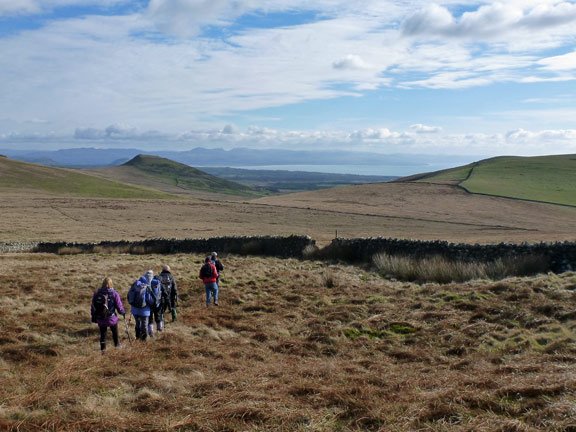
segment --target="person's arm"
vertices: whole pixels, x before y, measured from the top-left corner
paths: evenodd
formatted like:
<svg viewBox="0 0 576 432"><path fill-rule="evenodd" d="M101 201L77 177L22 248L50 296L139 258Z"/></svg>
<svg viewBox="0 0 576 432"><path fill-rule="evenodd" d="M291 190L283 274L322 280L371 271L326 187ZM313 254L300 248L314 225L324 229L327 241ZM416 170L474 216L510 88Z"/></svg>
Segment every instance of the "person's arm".
<svg viewBox="0 0 576 432"><path fill-rule="evenodd" d="M94 301L96 294L97 290L93 295L90 308L91 314L91 321L92 323L96 323L97 321L95 317L95 314Z"/></svg>
<svg viewBox="0 0 576 432"><path fill-rule="evenodd" d="M122 303L121 298L118 292L116 291L114 291L115 300L116 306L116 308L120 314L121 315L125 315L125 310Z"/></svg>
<svg viewBox="0 0 576 432"><path fill-rule="evenodd" d="M174 278L172 276L172 288L171 292L173 297L173 301L175 306L178 300L178 293L177 284Z"/></svg>

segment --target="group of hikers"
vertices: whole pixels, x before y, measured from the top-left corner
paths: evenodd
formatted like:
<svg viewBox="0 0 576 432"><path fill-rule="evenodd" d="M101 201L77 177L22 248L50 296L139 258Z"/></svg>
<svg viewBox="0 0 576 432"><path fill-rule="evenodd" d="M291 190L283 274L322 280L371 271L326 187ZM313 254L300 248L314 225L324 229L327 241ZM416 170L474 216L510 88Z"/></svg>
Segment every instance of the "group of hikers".
<svg viewBox="0 0 576 432"><path fill-rule="evenodd" d="M131 285L127 295L127 300L131 307L130 311L135 320L135 338L145 342L148 337L154 338L154 324L156 324L156 332L161 333L164 329L164 316L166 312L171 314L172 322L176 321L178 316L178 290L176 282L169 265L163 265L160 274L154 275L154 270L149 270ZM115 346L119 345L118 329L119 315L123 316L128 337L131 341L122 300L119 294L113 287L113 283L111 277L107 277L103 280L102 287L94 292L91 305L91 318L93 323L97 323L100 331L100 347L103 352L106 348L108 328L110 328ZM218 287L220 274L224 268L215 251L210 256L206 257L198 276L203 281L206 294L206 308L211 305L218 306Z"/></svg>

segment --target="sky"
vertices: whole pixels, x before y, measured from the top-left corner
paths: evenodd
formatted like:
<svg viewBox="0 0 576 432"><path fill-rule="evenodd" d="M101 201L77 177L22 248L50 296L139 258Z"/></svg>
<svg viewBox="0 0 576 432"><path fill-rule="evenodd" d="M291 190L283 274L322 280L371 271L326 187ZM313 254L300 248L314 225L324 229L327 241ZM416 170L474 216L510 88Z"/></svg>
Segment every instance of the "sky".
<svg viewBox="0 0 576 432"><path fill-rule="evenodd" d="M536 155L576 153L576 1L548 0L515 0L497 1L451 0L433 2L415 0L0 0L0 149L51 149L79 147L184 150L196 147L239 147L305 150L345 150L446 155Z"/></svg>

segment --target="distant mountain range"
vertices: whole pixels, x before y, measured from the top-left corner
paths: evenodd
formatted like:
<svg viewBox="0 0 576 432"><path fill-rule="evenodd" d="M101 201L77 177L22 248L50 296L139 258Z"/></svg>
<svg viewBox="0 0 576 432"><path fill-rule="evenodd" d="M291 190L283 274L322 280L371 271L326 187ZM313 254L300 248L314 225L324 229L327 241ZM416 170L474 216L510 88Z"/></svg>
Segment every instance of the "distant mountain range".
<svg viewBox="0 0 576 432"><path fill-rule="evenodd" d="M98 167L120 165L140 154L155 155L195 167L233 167L279 165L355 165L378 166L418 166L441 163L445 165L457 166L463 164L463 157L440 155L386 154L349 151L300 151L267 149L259 150L244 148L238 148L227 150L220 148L213 149L197 148L185 151L159 151L147 152L137 149L119 149L74 148L50 151L38 150L22 150L0 149L0 153L14 159L46 165L65 167Z"/></svg>

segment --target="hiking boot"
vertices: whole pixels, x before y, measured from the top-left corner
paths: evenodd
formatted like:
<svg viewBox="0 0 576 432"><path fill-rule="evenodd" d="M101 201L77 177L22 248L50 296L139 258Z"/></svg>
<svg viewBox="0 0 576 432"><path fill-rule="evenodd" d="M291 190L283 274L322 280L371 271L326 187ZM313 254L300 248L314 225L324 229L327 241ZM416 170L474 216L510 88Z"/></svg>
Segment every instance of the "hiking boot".
<svg viewBox="0 0 576 432"><path fill-rule="evenodd" d="M217 301L215 302L214 303L215 306L219 306L219 304Z"/></svg>

